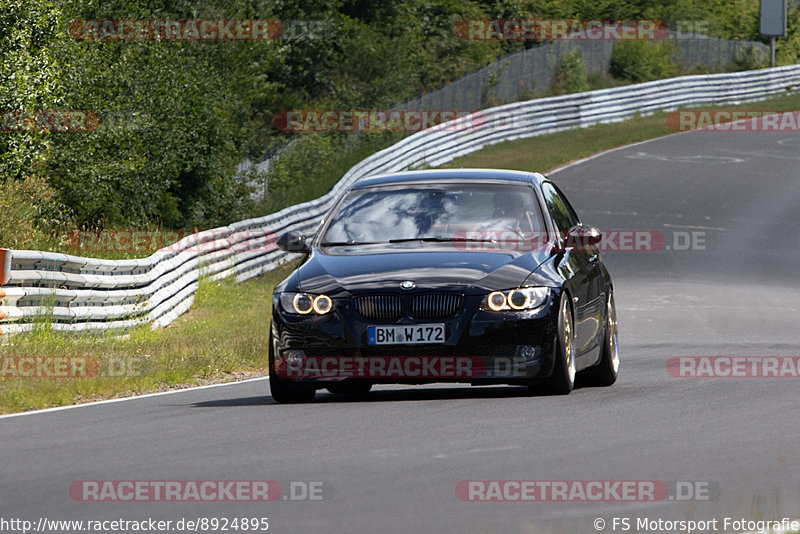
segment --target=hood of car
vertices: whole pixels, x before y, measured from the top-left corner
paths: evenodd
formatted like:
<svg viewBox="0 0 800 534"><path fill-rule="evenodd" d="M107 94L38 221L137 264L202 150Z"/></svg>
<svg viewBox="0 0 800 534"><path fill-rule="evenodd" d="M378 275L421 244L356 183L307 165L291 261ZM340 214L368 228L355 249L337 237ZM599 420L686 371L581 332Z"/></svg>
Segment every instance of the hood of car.
<svg viewBox="0 0 800 534"><path fill-rule="evenodd" d="M399 292L412 289L419 290L433 289L443 291L456 291L468 294L516 287L522 284L541 263L551 256L549 247L527 252L509 251L453 251L452 246L448 248L432 244L427 244L419 248L410 249L392 245L315 248L308 259L295 274L293 288L286 289L315 293L325 293L332 297L340 297L377 291Z"/></svg>

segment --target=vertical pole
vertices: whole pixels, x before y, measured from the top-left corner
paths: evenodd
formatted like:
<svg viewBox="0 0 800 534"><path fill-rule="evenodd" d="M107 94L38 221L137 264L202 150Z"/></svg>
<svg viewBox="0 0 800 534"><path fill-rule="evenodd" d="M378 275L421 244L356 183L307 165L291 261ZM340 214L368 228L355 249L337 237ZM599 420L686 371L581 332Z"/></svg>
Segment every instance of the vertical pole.
<svg viewBox="0 0 800 534"><path fill-rule="evenodd" d="M770 37L770 57L771 55L770 63L771 67L775 67L776 65L775 51L776 43L776 38L777 37L774 36Z"/></svg>

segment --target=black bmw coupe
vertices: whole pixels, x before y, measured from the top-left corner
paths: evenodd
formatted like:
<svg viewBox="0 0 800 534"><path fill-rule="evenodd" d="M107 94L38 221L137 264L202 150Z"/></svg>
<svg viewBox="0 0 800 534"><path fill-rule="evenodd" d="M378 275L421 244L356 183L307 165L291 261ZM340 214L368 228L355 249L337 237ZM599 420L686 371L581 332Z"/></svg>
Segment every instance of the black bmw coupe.
<svg viewBox="0 0 800 534"><path fill-rule="evenodd" d="M339 198L312 238L291 231L281 236L278 245L283 250L304 254L296 270L274 289L269 358L270 393L277 402L307 402L313 399L318 388L341 394L366 394L375 383L418 384L436 382L521 385L548 394L569 394L578 378L585 385L608 386L616 381L619 366L616 316L611 278L599 256L600 231L584 225L557 186L542 174L504 170L455 169L418 171L374 176L357 181Z"/></svg>

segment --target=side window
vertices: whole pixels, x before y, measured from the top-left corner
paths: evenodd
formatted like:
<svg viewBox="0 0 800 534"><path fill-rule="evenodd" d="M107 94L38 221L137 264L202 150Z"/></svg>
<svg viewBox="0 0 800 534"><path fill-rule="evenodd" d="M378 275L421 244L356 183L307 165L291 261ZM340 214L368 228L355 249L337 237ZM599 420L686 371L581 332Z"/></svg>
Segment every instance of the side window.
<svg viewBox="0 0 800 534"><path fill-rule="evenodd" d="M549 182L545 182L542 186L542 190L547 208L559 231L564 233L580 222L577 215L569 203L555 186L555 185Z"/></svg>

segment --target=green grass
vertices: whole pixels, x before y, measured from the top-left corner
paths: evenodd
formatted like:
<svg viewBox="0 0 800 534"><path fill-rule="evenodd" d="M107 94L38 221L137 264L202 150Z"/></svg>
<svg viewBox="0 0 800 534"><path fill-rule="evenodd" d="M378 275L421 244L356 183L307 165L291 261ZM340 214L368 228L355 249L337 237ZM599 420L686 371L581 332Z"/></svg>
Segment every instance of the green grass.
<svg viewBox="0 0 800 534"><path fill-rule="evenodd" d="M79 365L88 362L87 370L93 369L92 362L97 362L97 376L70 378L30 377L13 376L20 372L0 372L6 378L0 378L0 413L10 413L159 391L180 387L233 380L266 374L268 358L268 331L271 312L271 298L273 287L291 271L288 265L239 285L228 279L220 283L202 282L196 294L194 307L168 327L154 331L148 326L138 327L126 336L98 335L73 335L54 332L48 329L46 316L39 321L35 332L10 337L8 344L3 346L0 360L18 357L45 358L51 367L57 357L73 358ZM24 372L29 368L26 363L20 368Z"/></svg>
<svg viewBox="0 0 800 534"><path fill-rule="evenodd" d="M542 172L546 172L564 164L593 155L601 151L673 133L667 125L667 114L661 112L645 117L638 117L627 121L584 128L524 139L500 143L452 161L443 167L495 168ZM698 106L703 109L790 111L800 109L800 93L753 103L748 103L736 106Z"/></svg>

